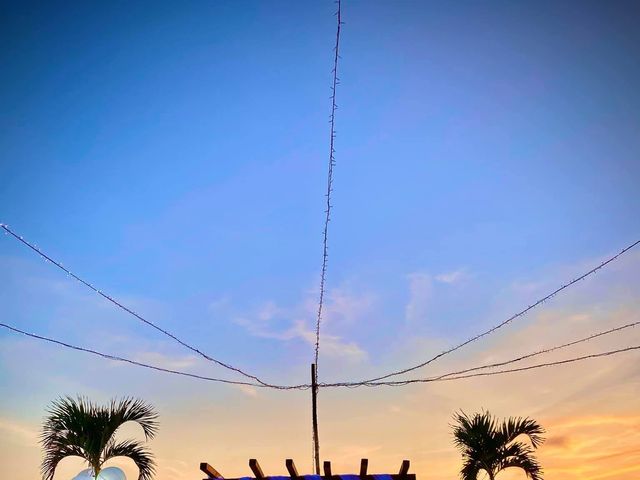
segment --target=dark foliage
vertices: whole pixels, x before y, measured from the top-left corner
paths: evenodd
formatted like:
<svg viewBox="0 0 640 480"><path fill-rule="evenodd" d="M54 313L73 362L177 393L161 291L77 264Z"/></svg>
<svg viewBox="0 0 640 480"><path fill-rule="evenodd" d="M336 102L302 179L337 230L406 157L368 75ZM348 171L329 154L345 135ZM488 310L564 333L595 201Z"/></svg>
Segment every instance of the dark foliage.
<svg viewBox="0 0 640 480"><path fill-rule="evenodd" d="M544 441L544 429L534 420L527 418L510 418L500 423L488 412L477 413L470 417L462 411L454 415L453 435L455 444L461 452L463 459L463 465L460 474L462 480L476 480L479 472L483 469L488 475L491 480L502 470L512 467L519 467L533 480L542 480L542 468L535 456L534 452ZM528 437L529 444L516 439L523 435Z"/></svg>
<svg viewBox="0 0 640 480"><path fill-rule="evenodd" d="M140 400L131 398L113 400L106 406L97 405L82 397L75 398L65 397L54 401L44 422L41 438L44 454L41 468L43 480L52 480L57 466L62 459L71 456L81 457L87 462L97 477L104 463L111 458L118 456L125 456L131 458L139 469L139 480L151 480L155 472L155 464L152 454L139 442L131 440L117 443L114 436L119 427L130 420L137 423L142 427L146 440L154 437L158 428L157 415L152 407Z"/></svg>

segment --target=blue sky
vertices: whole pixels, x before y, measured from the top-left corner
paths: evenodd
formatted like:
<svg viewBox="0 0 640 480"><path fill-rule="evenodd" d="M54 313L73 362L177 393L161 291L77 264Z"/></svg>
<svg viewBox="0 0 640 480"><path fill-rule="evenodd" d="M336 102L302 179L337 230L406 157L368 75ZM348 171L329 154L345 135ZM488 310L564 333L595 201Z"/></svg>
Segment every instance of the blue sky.
<svg viewBox="0 0 640 480"><path fill-rule="evenodd" d="M305 381L312 354L310 340L320 270L335 4L331 2L127 2L50 4L6 3L1 7L0 140L0 219L76 272L181 337L230 362L280 381ZM348 2L344 2L337 122L334 209L329 238L328 309L321 354L328 375L359 376L422 359L429 350L467 338L535 300L540 284L551 289L638 238L640 163L640 34L635 24L639 12L635 2ZM133 357L191 365L190 355L110 306L7 237L0 239L0 297L7 323ZM8 362L0 365L3 411L18 416L24 401L16 389L32 394L34 413L53 391L16 376ZM67 371L55 361L68 355L43 347L43 374ZM404 341L424 337L430 344L413 352ZM114 390L129 385L104 372ZM0 332L4 342L12 342L13 334ZM91 388L85 377L76 389Z"/></svg>

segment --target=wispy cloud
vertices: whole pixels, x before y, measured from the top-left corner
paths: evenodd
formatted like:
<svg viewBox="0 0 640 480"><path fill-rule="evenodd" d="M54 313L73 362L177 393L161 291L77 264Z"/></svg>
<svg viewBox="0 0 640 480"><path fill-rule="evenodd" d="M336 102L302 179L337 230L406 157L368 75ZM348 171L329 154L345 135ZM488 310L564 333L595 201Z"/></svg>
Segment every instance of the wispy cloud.
<svg viewBox="0 0 640 480"><path fill-rule="evenodd" d="M355 342L349 341L344 341L341 337L325 333L322 337L322 344L323 354L330 357L346 359L351 361L358 362L366 359L367 355L365 351L360 348ZM315 332L312 328L308 328L303 321L298 320L294 324L294 328L290 331L295 332L295 336L304 340L310 345L315 345Z"/></svg>
<svg viewBox="0 0 640 480"><path fill-rule="evenodd" d="M196 365L198 359L194 355L174 356L164 354L157 352L147 351L149 352L142 352L138 353L134 356L134 360L144 363L148 363L160 367L170 369L187 369Z"/></svg>
<svg viewBox="0 0 640 480"><path fill-rule="evenodd" d="M272 329L271 325L263 320L253 320L245 317L235 319L236 324L243 326L251 335L259 337L283 341L301 340L310 346L315 346L315 330L303 320L297 319L292 320L286 328L281 330ZM367 354L356 342L350 341L344 341L340 336L324 333L322 336L322 344L323 354L329 357L346 359L354 362L358 362L367 359Z"/></svg>
<svg viewBox="0 0 640 480"><path fill-rule="evenodd" d="M375 297L371 294L367 293L356 295L349 293L342 289L336 288L329 291L325 312L325 318L326 322L331 322L338 321L353 324L364 318L371 313L375 303Z"/></svg>
<svg viewBox="0 0 640 480"><path fill-rule="evenodd" d="M309 346L315 346L315 330L314 325L316 304L310 298L301 304L290 308L281 307L272 301L265 302L251 314L235 317L234 322L244 328L253 336L282 341L302 340ZM372 295L353 296L334 288L327 296L325 326L337 322L344 326L343 320L347 324L355 322L371 309L374 301ZM345 341L341 336L324 330L322 337L322 344L323 354L329 357L338 358L352 362L359 362L367 359L367 353L354 341Z"/></svg>
<svg viewBox="0 0 640 480"><path fill-rule="evenodd" d="M247 385L236 385L236 387L240 392L249 397L254 398L258 396L258 390L254 387Z"/></svg>
<svg viewBox="0 0 640 480"><path fill-rule="evenodd" d="M408 275L409 283L409 300L405 308L405 319L407 323L412 324L425 321L430 300L432 296L433 284L431 276L425 273L413 273Z"/></svg>
<svg viewBox="0 0 640 480"><path fill-rule="evenodd" d="M448 272L444 272L435 276L435 280L441 283L450 284L457 284L462 282L470 278L471 276L466 269L463 268Z"/></svg>
<svg viewBox="0 0 640 480"><path fill-rule="evenodd" d="M209 303L208 307L209 311L217 313L220 310L230 305L231 299L227 294L222 296L214 299Z"/></svg>
<svg viewBox="0 0 640 480"><path fill-rule="evenodd" d="M14 419L4 417L0 417L0 432L4 432L3 436L5 435L10 438L18 440L20 444L33 447L36 447L38 443L38 433L32 426L24 424Z"/></svg>

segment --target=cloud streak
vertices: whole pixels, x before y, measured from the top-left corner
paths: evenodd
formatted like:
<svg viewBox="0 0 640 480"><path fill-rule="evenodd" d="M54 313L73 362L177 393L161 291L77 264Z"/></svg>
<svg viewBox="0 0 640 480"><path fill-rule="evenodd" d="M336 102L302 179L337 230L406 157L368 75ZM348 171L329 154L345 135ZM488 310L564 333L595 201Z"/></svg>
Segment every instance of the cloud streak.
<svg viewBox="0 0 640 480"><path fill-rule="evenodd" d="M263 303L253 314L237 316L233 322L242 327L250 334L257 337L286 342L300 340L311 347L315 345L315 331L312 321L315 305L312 299L308 299L300 304L291 308L282 307L271 301ZM321 340L322 354L330 358L340 359L355 363L359 363L367 359L367 353L354 341L343 340L343 336L327 332L327 328L335 327L338 322L341 326L350 325L356 322L371 309L374 301L371 295L353 296L335 288L327 296L325 327Z"/></svg>
<svg viewBox="0 0 640 480"><path fill-rule="evenodd" d="M442 273L435 276L435 280L441 283L450 284L457 284L462 282L470 278L470 274L464 269L453 270L455 271L446 272Z"/></svg>
<svg viewBox="0 0 640 480"><path fill-rule="evenodd" d="M426 323L429 304L433 291L433 284L431 276L425 273L413 273L408 275L409 285L409 300L405 308L405 320L408 325L422 324Z"/></svg>

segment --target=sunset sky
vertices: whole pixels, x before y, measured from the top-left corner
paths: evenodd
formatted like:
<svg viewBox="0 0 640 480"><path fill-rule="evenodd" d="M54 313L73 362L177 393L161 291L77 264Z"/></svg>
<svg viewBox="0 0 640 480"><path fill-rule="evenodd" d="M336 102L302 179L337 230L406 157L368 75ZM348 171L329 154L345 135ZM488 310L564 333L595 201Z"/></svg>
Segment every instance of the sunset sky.
<svg viewBox="0 0 640 480"><path fill-rule="evenodd" d="M0 13L0 220L75 272L137 312L209 354L275 383L307 383L312 360L322 247L335 4L330 1L202 1L178 2L114 2L2 3ZM326 307L320 346L319 381L361 380L415 364L499 323L640 238L640 5L636 2L432 2L344 0L338 101L334 209L330 225ZM450 432L453 412L487 410L499 416L532 416L547 429L547 441L538 452L548 480L629 480L640 475L640 352L514 374L402 387L321 390L319 400L321 455L338 473L354 473L365 456L372 472L395 472L406 457L420 480L456 479L461 463ZM158 373L46 344L0 329L0 472L12 480L32 480L39 477L38 432L48 404L58 396L82 394L98 401L131 394L151 402L160 413L161 430L150 446L158 460L158 480L201 479L197 464L207 460L227 477L249 475L248 458L258 458L267 474L285 474L284 458L294 458L300 471L311 473L310 392L283 392L210 383ZM110 304L8 236L0 235L0 321L35 333L158 366L231 379L242 379L205 361ZM511 358L640 319L640 246L501 330L403 378L417 378ZM528 361L524 365L640 345L640 326ZM76 458L62 462L55 479L70 479L85 466ZM120 434L142 437L136 426L127 425ZM132 462L113 462L138 478ZM524 479L521 471L500 474L499 479Z"/></svg>

